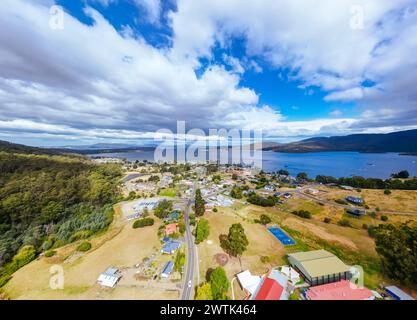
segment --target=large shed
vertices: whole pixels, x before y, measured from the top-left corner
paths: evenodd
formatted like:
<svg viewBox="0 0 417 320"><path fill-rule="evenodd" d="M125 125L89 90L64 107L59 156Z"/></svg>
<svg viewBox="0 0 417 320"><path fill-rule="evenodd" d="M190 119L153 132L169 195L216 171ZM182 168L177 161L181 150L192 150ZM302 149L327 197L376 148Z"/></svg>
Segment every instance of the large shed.
<svg viewBox="0 0 417 320"><path fill-rule="evenodd" d="M315 286L335 282L342 280L348 280L352 277L349 271L349 266L343 263L340 259L330 252L323 250L315 250L317 251L301 252L288 254L289 263L304 276L305 280L312 286Z"/></svg>

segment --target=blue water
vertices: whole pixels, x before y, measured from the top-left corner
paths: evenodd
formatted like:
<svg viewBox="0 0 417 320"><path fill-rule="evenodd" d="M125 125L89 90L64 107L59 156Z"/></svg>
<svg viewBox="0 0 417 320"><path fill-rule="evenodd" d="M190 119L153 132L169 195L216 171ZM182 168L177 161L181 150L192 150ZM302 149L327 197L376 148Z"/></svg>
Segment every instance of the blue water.
<svg viewBox="0 0 417 320"><path fill-rule="evenodd" d="M324 175L333 176L337 178L342 177L360 176L387 179L392 173L404 170L408 170L411 176L417 176L417 156L405 156L394 153L378 153L336 152L308 153L300 154L278 153L269 151L261 153L262 159L262 169L267 172L273 172L282 169L286 169L290 174L294 176L300 172L306 172L310 178L314 178L318 175ZM124 158L130 161L141 160L154 161L154 151L137 151L125 153L114 153L100 154L100 156Z"/></svg>
<svg viewBox="0 0 417 320"><path fill-rule="evenodd" d="M284 245L292 245L296 244L296 242L282 231L282 230L276 227L272 227L267 229Z"/></svg>

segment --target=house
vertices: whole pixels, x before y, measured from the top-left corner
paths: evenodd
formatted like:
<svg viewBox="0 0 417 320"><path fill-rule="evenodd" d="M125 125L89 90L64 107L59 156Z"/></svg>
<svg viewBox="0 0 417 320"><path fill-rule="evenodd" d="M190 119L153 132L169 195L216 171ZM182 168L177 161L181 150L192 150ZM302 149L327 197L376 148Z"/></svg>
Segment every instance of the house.
<svg viewBox="0 0 417 320"><path fill-rule="evenodd" d="M330 252L323 250L317 250L315 251L292 253L288 254L288 260L291 266L301 273L305 279L311 286L315 286L335 282L342 280L348 280L352 277L348 266L343 263L340 259Z"/></svg>
<svg viewBox="0 0 417 320"><path fill-rule="evenodd" d="M175 221L179 219L180 213L176 211L173 212L169 215L168 216L165 220L166 221Z"/></svg>
<svg viewBox="0 0 417 320"><path fill-rule="evenodd" d="M284 196L285 199L287 199L291 198L291 194L289 193L285 193Z"/></svg>
<svg viewBox="0 0 417 320"><path fill-rule="evenodd" d="M100 285L106 287L110 288L114 288L121 277L118 273L119 273L119 270L115 268L108 268L104 273L100 274L100 275L97 281Z"/></svg>
<svg viewBox="0 0 417 320"><path fill-rule="evenodd" d="M415 300L414 298L407 294L396 286L386 286L385 289L389 295L393 297L396 300Z"/></svg>
<svg viewBox="0 0 417 320"><path fill-rule="evenodd" d="M167 242L161 250L161 253L166 254L173 254L181 247L181 243L177 241L169 241L171 242Z"/></svg>
<svg viewBox="0 0 417 320"><path fill-rule="evenodd" d="M177 231L178 224L176 223L171 223L173 224L169 224L165 226L165 235L171 235L176 233Z"/></svg>
<svg viewBox="0 0 417 320"><path fill-rule="evenodd" d="M169 277L172 272L174 267L174 262L172 261L170 261L166 263L161 274L161 278L169 278Z"/></svg>
<svg viewBox="0 0 417 320"><path fill-rule="evenodd" d="M362 198L351 196L347 196L346 199L349 202L353 203L354 204L361 205L365 202L364 201Z"/></svg>
<svg viewBox="0 0 417 320"><path fill-rule="evenodd" d="M238 274L237 273L237 278L242 288L247 294L247 298L253 295L257 289L262 280L263 279L259 276L255 276L251 274L249 270L247 270Z"/></svg>
<svg viewBox="0 0 417 320"><path fill-rule="evenodd" d="M322 285L310 288L305 295L308 300L374 300L375 298L373 294L369 289L365 288L359 288L354 284L347 280L340 280L342 281Z"/></svg>
<svg viewBox="0 0 417 320"><path fill-rule="evenodd" d="M275 189L273 185L266 185L264 188L265 190L270 191L274 191Z"/></svg>
<svg viewBox="0 0 417 320"><path fill-rule="evenodd" d="M268 278L266 278L263 282L261 287L257 293L255 299L256 300L280 300L280 298L284 290L284 289L279 283L272 279Z"/></svg>
<svg viewBox="0 0 417 320"><path fill-rule="evenodd" d="M354 188L350 186L340 185L339 187L344 190L353 191L354 189Z"/></svg>
<svg viewBox="0 0 417 320"><path fill-rule="evenodd" d="M290 267L291 266L282 266L280 272L284 275L294 284L297 284L299 281L300 283L300 275L295 269Z"/></svg>
<svg viewBox="0 0 417 320"><path fill-rule="evenodd" d="M270 273L264 277L262 282L252 297L253 300L288 300L289 296L288 287L288 278L279 271L273 268Z"/></svg>

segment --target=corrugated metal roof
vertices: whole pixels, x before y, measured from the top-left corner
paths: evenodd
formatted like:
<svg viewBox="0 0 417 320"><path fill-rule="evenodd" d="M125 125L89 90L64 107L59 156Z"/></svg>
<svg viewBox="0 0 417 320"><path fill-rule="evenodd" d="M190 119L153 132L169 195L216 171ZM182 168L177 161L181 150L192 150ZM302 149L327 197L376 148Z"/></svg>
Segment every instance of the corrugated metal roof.
<svg viewBox="0 0 417 320"><path fill-rule="evenodd" d="M385 288L388 292L389 293L394 295L400 299L401 300L415 300L414 298L407 294L403 291L397 287L395 286L389 286Z"/></svg>
<svg viewBox="0 0 417 320"><path fill-rule="evenodd" d="M349 267L343 263L340 259L331 253L327 251L323 250L319 250L315 251L303 252L289 254L289 256L293 258L299 262L305 270L312 278L317 277L333 274L342 273L349 271Z"/></svg>

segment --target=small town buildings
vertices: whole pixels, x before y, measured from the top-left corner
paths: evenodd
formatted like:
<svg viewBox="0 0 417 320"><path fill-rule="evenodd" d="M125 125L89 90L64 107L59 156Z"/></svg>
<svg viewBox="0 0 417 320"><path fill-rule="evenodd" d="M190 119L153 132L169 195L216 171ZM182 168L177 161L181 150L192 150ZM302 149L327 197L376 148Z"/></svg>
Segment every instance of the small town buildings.
<svg viewBox="0 0 417 320"><path fill-rule="evenodd" d="M284 289L279 283L272 279L268 278L266 278L263 283L261 287L256 295L255 300L280 300L282 294L284 290Z"/></svg>
<svg viewBox="0 0 417 320"><path fill-rule="evenodd" d="M170 261L166 263L163 269L161 274L161 278L169 278L169 277L172 272L174 267L174 262L172 261Z"/></svg>
<svg viewBox="0 0 417 320"><path fill-rule="evenodd" d="M349 202L353 203L354 204L361 205L365 202L364 201L362 198L351 196L347 196L346 199Z"/></svg>
<svg viewBox="0 0 417 320"><path fill-rule="evenodd" d="M386 292L396 300L415 300L415 299L397 287L395 286L389 286L385 287Z"/></svg>
<svg viewBox="0 0 417 320"><path fill-rule="evenodd" d="M101 286L110 288L114 288L121 277L119 274L119 270L115 268L108 268L104 273L100 274L100 275L97 281Z"/></svg>
<svg viewBox="0 0 417 320"><path fill-rule="evenodd" d="M348 266L343 263L340 259L330 252L323 250L317 250L315 251L292 253L288 254L288 260L291 266L301 273L305 279L311 286L315 286L335 282L342 280L348 280L352 277Z"/></svg>
<svg viewBox="0 0 417 320"><path fill-rule="evenodd" d="M253 295L256 291L258 287L262 280L263 279L259 276L252 275L249 270L247 270L238 274L237 273L237 278L243 290L247 293L247 297L249 297Z"/></svg>
<svg viewBox="0 0 417 320"><path fill-rule="evenodd" d="M176 211L173 212L169 215L168 216L165 220L166 221L177 221L179 219L180 215L180 213Z"/></svg>
<svg viewBox="0 0 417 320"><path fill-rule="evenodd" d="M166 254L173 254L181 247L181 243L177 241L170 241L166 243L161 250L161 253Z"/></svg>
<svg viewBox="0 0 417 320"><path fill-rule="evenodd" d="M305 294L305 297L309 300L374 300L375 298L373 294L370 289L364 288L359 288L353 283L347 280L340 280L342 281L322 285L310 288Z"/></svg>
<svg viewBox="0 0 417 320"><path fill-rule="evenodd" d="M171 223L173 224L169 224L165 226L165 235L171 235L177 232L177 230L178 224L176 223Z"/></svg>
<svg viewBox="0 0 417 320"><path fill-rule="evenodd" d="M156 208L158 205L160 201L160 199L144 199L138 201L134 204L133 209L138 213L143 212L146 207L148 210L152 210Z"/></svg>
<svg viewBox="0 0 417 320"><path fill-rule="evenodd" d="M275 269L273 269L269 274L264 277L261 285L258 289L254 294L253 297L254 300L288 300L289 296L288 287L288 278L283 275L282 273Z"/></svg>

